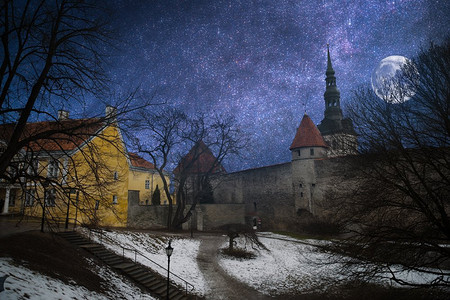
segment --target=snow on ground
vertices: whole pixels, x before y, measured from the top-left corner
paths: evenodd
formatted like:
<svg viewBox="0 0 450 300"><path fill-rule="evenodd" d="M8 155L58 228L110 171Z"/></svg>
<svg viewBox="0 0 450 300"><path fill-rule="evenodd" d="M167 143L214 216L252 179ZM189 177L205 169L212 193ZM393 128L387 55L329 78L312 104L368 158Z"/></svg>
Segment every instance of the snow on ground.
<svg viewBox="0 0 450 300"><path fill-rule="evenodd" d="M323 291L332 287L333 281L346 279L345 275L340 273L342 264L338 263L330 263L328 255L315 250L315 246L329 241L308 239L300 241L296 239L272 233L258 233L260 241L270 250L255 250L242 239L237 239L238 247L257 253L257 258L246 260L235 259L228 256L222 256L219 262L222 268L227 271L230 275L264 293L272 295L293 292L299 292L306 293L316 291ZM420 284L430 283L438 276L416 272L408 272L394 266L392 270L398 279ZM379 274L379 277L373 279L374 283L385 285L400 286L389 279L391 275L387 269L385 274ZM221 247L228 247L227 243ZM342 262L347 258L342 257Z"/></svg>
<svg viewBox="0 0 450 300"><path fill-rule="evenodd" d="M165 236L157 236L147 233L120 231L121 232L111 231L104 231L101 243L111 250L119 254L123 254L129 258L149 267L163 276L167 276L167 271L159 266L167 268L167 256L165 250L168 244L169 237ZM200 295L204 295L208 290L206 282L199 268L196 260L200 241L196 239L186 239L174 236L169 238L173 240L171 245L174 249L171 257L170 272L177 275L191 284L195 287L194 293ZM171 275L171 279L184 288L186 287L185 282L179 278ZM93 240L100 242L100 234L96 233L92 235ZM137 254L135 257L135 252L131 250L125 250L122 248L135 249L145 256Z"/></svg>
<svg viewBox="0 0 450 300"><path fill-rule="evenodd" d="M109 291L104 294L100 294L96 292L90 291L81 286L77 286L75 282L72 284L67 284L59 280L38 273L29 269L24 266L15 264L10 258L0 258L0 276L9 275L4 284L5 291L0 292L0 299L40 299L44 300L59 299L127 299L133 300L136 299L155 299L143 293L136 287L132 284L123 280L111 271L105 268L95 267L101 277L111 284Z"/></svg>
<svg viewBox="0 0 450 300"><path fill-rule="evenodd" d="M315 245L326 243L328 241L314 240L299 240L281 235L270 233L258 233L260 240L269 250L254 250L250 244L246 244L244 239L238 239L238 247L246 249L255 253L257 258L245 260L236 259L223 255L219 256L219 264L228 274L261 292L270 295L297 293L323 292L332 287L334 280L346 278L339 271L341 265L337 263L329 263L327 255L316 251ZM167 257L165 249L171 237L174 250L171 259L170 271L194 285L196 294L203 296L207 294L209 289L205 279L199 268L196 260L200 243L199 239L189 239L173 236L159 236L146 233L119 231L105 231L102 242L105 246L118 254L122 254L131 259L135 260L135 252L130 250L123 250L123 248L136 249L147 257L137 255L136 260L142 264L146 265L163 276L167 276L166 271L155 263L167 268ZM413 280L418 283L430 282L431 277L411 272L400 272L396 277ZM394 284L388 280L389 274L387 273L385 278L381 278L375 282L382 284ZM185 286L181 279L170 277L181 286ZM100 234L93 234L92 238L100 243ZM227 242L222 245L222 249L227 247Z"/></svg>
<svg viewBox="0 0 450 300"><path fill-rule="evenodd" d="M313 246L301 243L294 243L295 239L291 239L292 241L273 239L264 237L260 237L260 241L270 250L253 250L250 244L245 244L245 239L238 239L237 247L246 249L257 254L257 258L246 260L242 260L224 256L220 258L220 266L232 276L241 281L266 294L280 294L292 292L306 292L318 289L323 290L327 282L331 277L336 276L336 265L330 264L323 264L325 255L315 252ZM265 234L268 236L285 239L286 237L273 234ZM223 247L228 246L224 243ZM315 242L311 240L310 243Z"/></svg>

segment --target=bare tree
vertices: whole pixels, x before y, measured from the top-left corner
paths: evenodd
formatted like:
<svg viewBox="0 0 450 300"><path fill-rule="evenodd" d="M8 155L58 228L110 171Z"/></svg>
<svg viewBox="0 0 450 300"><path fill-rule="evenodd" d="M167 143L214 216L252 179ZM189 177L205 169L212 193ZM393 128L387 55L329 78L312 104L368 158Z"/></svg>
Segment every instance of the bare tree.
<svg viewBox="0 0 450 300"><path fill-rule="evenodd" d="M223 170L221 166L225 158L235 155L245 146L244 138L232 117L214 117L208 118L202 114L192 118L175 109L169 108L161 108L160 110L152 113L141 111L139 118L132 122L133 129L140 132L134 135L133 143L140 153L148 155L152 161L163 182L163 188L169 204L168 228L178 228L191 217L192 213L203 194L201 189L195 189L195 194L191 195L190 210L185 214L187 200L186 189L195 186L207 186L211 175ZM207 164L201 172L195 172L205 151L215 151L214 159ZM170 190L170 184L166 178L168 174L165 171L174 166L178 166L175 171L177 176L173 177L175 189L173 195ZM190 149L189 158L186 160L186 152ZM175 213L173 206L176 201L176 208Z"/></svg>
<svg viewBox="0 0 450 300"><path fill-rule="evenodd" d="M349 259L345 261L345 273L356 275L359 279L381 276L405 285L450 286L450 251L448 245L450 238L450 93L450 40L448 39L441 45L432 44L403 68L403 72L391 81L385 90L401 89L392 93L386 93L387 99L381 100L367 87L356 90L351 115L360 136L360 156L347 160L352 166L352 175L342 183L348 187L345 193L336 190L328 195L331 202L338 203L335 217L347 231L348 238L339 243L332 243L332 250L348 255ZM428 276L425 282L416 282L404 274L411 271ZM413 95L410 101L404 101L403 95Z"/></svg>
<svg viewBox="0 0 450 300"><path fill-rule="evenodd" d="M67 0L45 1L21 1L7 0L2 2L0 9L0 34L1 38L0 59L0 179L15 186L20 185L24 195L29 195L28 204L34 201L34 206L29 205L26 209L34 209L38 203L45 213L46 201L53 204L55 198L66 199L67 208L70 204L82 210L86 210L86 215L94 221L97 217L95 209L109 187L109 174L105 158L107 154L100 148L88 142L96 136L127 156L119 138L107 136L102 130L122 116L141 107L132 104L134 93L121 97L113 113L103 116L90 114L90 118L79 120L67 120L53 113L57 109L83 106L88 98L100 99L109 96L109 80L104 69L107 54L104 49L111 49L111 35L105 3L98 1ZM52 168L57 176L42 175L35 165L42 157L54 162ZM82 162L73 160L73 151L79 151L83 157ZM54 211L66 209L64 203L61 208L55 207ZM30 123L43 120L47 121L30 125ZM72 190L76 190L76 195L69 195ZM51 192L46 193L42 190L50 188ZM90 171L84 174L81 169ZM110 206L106 200L103 205ZM34 185L34 191L29 186Z"/></svg>
<svg viewBox="0 0 450 300"><path fill-rule="evenodd" d="M39 114L47 115L56 121L57 117L50 114L50 109L55 102L62 102L70 106L71 101L82 102L83 96L99 94L106 89L101 49L108 40L104 9L95 1L62 0L54 1L18 1L9 0L3 1L0 10L1 34L0 91L0 118L4 124L13 124L13 129L0 156L0 176L4 175L13 157L22 149L32 141L32 135L22 138L28 121L35 121Z"/></svg>

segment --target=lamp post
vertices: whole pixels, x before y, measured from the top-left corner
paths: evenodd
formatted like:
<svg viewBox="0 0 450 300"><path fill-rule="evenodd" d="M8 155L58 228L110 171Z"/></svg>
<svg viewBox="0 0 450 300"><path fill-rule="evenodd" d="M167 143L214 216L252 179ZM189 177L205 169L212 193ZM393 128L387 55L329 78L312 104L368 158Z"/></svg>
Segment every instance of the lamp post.
<svg viewBox="0 0 450 300"><path fill-rule="evenodd" d="M46 188L48 187L49 183L46 181L45 181L41 183L44 189L44 196L42 208L41 228L41 232L44 232L45 214L46 204L46 198L48 197Z"/></svg>
<svg viewBox="0 0 450 300"><path fill-rule="evenodd" d="M75 207L76 205L75 217L73 229L75 229L77 224L77 215L78 211L79 199L79 190L77 190L76 193L76 198Z"/></svg>
<svg viewBox="0 0 450 300"><path fill-rule="evenodd" d="M66 231L68 229L69 221L69 213L71 197L70 198L71 194L75 193L75 190L71 188L68 191L67 195L68 197L67 207L66 216L65 227Z"/></svg>
<svg viewBox="0 0 450 300"><path fill-rule="evenodd" d="M169 240L169 243L167 247L165 248L168 259L168 267L167 284L167 300L169 300L169 288L170 282L169 284L170 268L170 256L172 255L173 249L171 246L171 240Z"/></svg>

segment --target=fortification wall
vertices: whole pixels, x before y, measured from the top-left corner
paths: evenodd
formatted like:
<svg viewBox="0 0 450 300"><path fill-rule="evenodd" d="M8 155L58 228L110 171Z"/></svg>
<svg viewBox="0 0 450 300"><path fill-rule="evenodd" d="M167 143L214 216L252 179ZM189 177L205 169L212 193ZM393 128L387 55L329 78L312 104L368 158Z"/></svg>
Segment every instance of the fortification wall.
<svg viewBox="0 0 450 300"><path fill-rule="evenodd" d="M261 219L262 230L266 229L289 230L292 223L295 219L295 210L292 195L291 163L275 165L232 173L222 176L224 177L214 191L215 203L226 203L230 200L245 204L245 212L247 223L250 223L253 217Z"/></svg>

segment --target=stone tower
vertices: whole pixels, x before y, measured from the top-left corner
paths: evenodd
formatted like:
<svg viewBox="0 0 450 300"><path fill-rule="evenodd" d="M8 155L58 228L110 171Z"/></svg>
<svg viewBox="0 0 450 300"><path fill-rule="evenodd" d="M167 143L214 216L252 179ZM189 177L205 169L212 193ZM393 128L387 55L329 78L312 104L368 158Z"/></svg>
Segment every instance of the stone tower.
<svg viewBox="0 0 450 300"><path fill-rule="evenodd" d="M292 155L292 161L291 166L294 202L298 216L307 211L313 214L315 213L314 195L316 184L316 177L314 164L316 159L324 159L327 155L328 147L318 129L309 116L305 114L302 119L290 148Z"/></svg>
<svg viewBox="0 0 450 300"><path fill-rule="evenodd" d="M318 128L328 146L328 157L341 156L353 154L357 154L357 136L352 123L351 119L347 118L344 119L340 105L340 92L337 86L336 81L335 72L333 68L330 56L329 45L327 45L327 56L326 85L326 89L324 95L325 107L324 118L318 126Z"/></svg>

